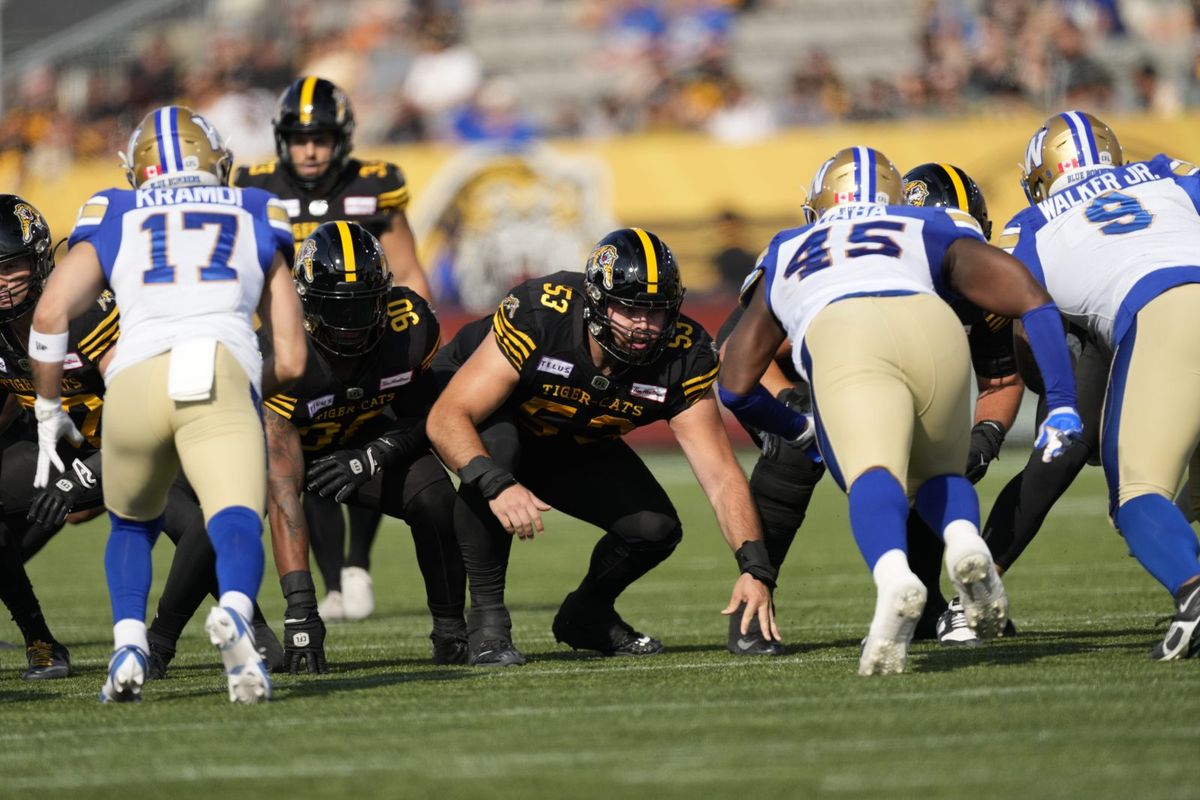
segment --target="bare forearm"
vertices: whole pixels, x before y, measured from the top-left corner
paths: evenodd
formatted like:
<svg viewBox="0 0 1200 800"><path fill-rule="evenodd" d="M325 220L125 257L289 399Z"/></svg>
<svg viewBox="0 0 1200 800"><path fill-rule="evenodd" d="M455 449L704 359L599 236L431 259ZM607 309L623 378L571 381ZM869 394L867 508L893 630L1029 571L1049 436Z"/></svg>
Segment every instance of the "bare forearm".
<svg viewBox="0 0 1200 800"><path fill-rule="evenodd" d="M32 360L32 371L34 387L39 396L47 398L55 398L61 396L62 362L47 362Z"/></svg>
<svg viewBox="0 0 1200 800"><path fill-rule="evenodd" d="M746 480L739 470L737 475L730 474L709 496L722 534L731 550L735 552L747 541L762 539L760 521L752 501Z"/></svg>
<svg viewBox="0 0 1200 800"><path fill-rule="evenodd" d="M291 572L308 570L309 534L300 499L300 488L304 465L297 435L291 424L268 410L265 416L268 450L268 516L271 528L272 547L278 572L282 576Z"/></svg>
<svg viewBox="0 0 1200 800"><path fill-rule="evenodd" d="M1003 378L983 380L979 381L979 394L975 408L975 421L992 420L999 422L1008 430L1013 426L1023 398L1024 385L1019 376L1014 374Z"/></svg>
<svg viewBox="0 0 1200 800"><path fill-rule="evenodd" d="M433 445L446 465L453 470L459 470L477 456L487 455L486 449L469 414L461 408L437 403L426 421L426 429Z"/></svg>

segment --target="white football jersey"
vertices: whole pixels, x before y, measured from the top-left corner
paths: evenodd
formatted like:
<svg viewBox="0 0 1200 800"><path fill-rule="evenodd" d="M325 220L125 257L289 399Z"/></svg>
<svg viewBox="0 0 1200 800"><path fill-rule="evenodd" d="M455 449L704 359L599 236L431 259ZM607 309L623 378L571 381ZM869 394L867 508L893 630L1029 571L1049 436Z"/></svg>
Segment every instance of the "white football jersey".
<svg viewBox="0 0 1200 800"><path fill-rule="evenodd" d="M172 349L175 345L196 338L214 338L228 348L245 370L256 391L260 391L262 362L252 317L259 303L265 276L278 250L291 253L292 235L285 208L273 195L261 190L214 186L189 186L172 188L128 190L112 189L95 194L82 208L68 244L72 247L85 240L94 246L121 313L121 330L114 357L106 373L107 381L124 368Z"/></svg>
<svg viewBox="0 0 1200 800"><path fill-rule="evenodd" d="M1088 328L1111 347L1120 342L1139 309L1165 290L1184 283L1200 282L1200 177L1182 174L1192 170L1162 155L1148 162L1136 162L1109 170L1055 193L1047 199L1018 213L1005 229L1000 244L1022 260L1045 287L1063 314Z"/></svg>
<svg viewBox="0 0 1200 800"><path fill-rule="evenodd" d="M743 295L761 276L765 281L766 303L793 343L793 360L799 373L808 378L801 359L803 337L813 319L826 305L851 296L926 293L946 297L951 294L942 281L941 267L947 247L957 239L966 237L984 240L977 222L965 212L937 207L888 206L868 203L845 203L828 210L816 223L777 233L743 288Z"/></svg>

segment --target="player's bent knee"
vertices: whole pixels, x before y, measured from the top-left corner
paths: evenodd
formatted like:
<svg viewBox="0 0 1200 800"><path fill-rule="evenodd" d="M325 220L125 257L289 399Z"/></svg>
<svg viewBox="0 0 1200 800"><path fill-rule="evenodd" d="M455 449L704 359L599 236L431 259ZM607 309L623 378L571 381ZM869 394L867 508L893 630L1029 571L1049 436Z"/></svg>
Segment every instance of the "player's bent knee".
<svg viewBox="0 0 1200 800"><path fill-rule="evenodd" d="M659 512L645 511L628 515L617 520L610 529L612 533L620 538L631 548L646 549L675 549L682 537L682 526L677 518Z"/></svg>

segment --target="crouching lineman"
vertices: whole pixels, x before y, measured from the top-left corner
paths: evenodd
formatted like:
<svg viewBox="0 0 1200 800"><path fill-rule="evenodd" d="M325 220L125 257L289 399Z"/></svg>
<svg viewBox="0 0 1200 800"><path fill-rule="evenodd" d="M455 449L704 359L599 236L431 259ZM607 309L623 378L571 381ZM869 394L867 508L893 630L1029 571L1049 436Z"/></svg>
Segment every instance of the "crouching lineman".
<svg viewBox="0 0 1200 800"><path fill-rule="evenodd" d="M287 605L284 648L287 667L294 673L303 664L309 672L325 672L324 624L319 614L308 559L309 534L300 500L301 488L342 503L375 510L406 521L411 530L433 620L433 660L441 665L466 661L466 631L463 616L466 579L452 525L455 492L447 474L430 450L424 420L433 398L433 380L428 368L441 340L438 320L424 299L406 287L393 287L386 258L377 239L357 223L340 221L322 224L300 245L293 272L311 347L303 377L292 390L266 398L265 411L269 465L269 512L275 557Z"/></svg>
<svg viewBox="0 0 1200 800"><path fill-rule="evenodd" d="M712 339L697 323L679 314L684 291L672 251L653 233L632 227L607 234L592 251L585 272L559 272L518 285L502 302L493 316L468 325L437 357L434 370L448 383L429 414L428 432L441 457L462 479L454 521L470 582L471 608L468 620L471 664L485 666L520 665L526 660L513 643L504 593L512 536L527 540L542 530L541 513L551 506L603 529L582 582L563 602L553 622L554 638L572 647L612 655L648 655L663 651L663 643L625 623L613 606L625 588L667 558L683 536L680 519L665 491L622 436L639 426L666 419L715 511L719 526L742 571L725 614L745 603L742 630L754 616L772 639L779 639L769 599L774 582L744 475L735 459L711 390L719 365Z"/></svg>
<svg viewBox="0 0 1200 800"><path fill-rule="evenodd" d="M40 454L34 484L46 486L51 464L63 468L54 448L60 438L82 441L59 396L70 320L84 312L108 282L123 312L121 342L105 376L103 471L105 503L113 526L104 557L113 611L115 648L99 699L119 702L139 700L147 668L146 602L151 576L151 548L162 527L168 492L181 466L198 496L216 555L220 600L207 617L206 632L223 657L231 702L253 703L270 697L272 687L249 624L264 565L261 536L266 474L265 445L257 398L301 376L306 348L299 302L291 283L287 260L293 246L285 209L266 191L226 187L231 155L210 123L184 107L167 106L150 113L132 133L126 156L126 174L134 190L107 189L87 200L69 240L70 249L49 280L35 310L29 345L34 371ZM256 308L273 341L273 358L263 362L251 318Z"/></svg>
<svg viewBox="0 0 1200 800"><path fill-rule="evenodd" d="M1172 595L1175 614L1165 636L1150 652L1155 661L1200 657L1200 543L1172 499L1200 438L1200 332L1195 323L1200 311L1200 268L1195 255L1200 242L1200 177L1163 154L1144 162L1125 163L1118 139L1107 125L1085 112L1069 111L1052 116L1032 135L1025 152L1023 185L1031 206L1018 213L1004 230L1004 239L1070 318L1081 320L1113 353L1100 427L1100 453L1109 491L1109 514L1136 560Z"/></svg>
<svg viewBox="0 0 1200 800"><path fill-rule="evenodd" d="M901 672L906 667L908 646L928 593L906 560L905 530L911 496L923 520L946 542L945 568L964 603L968 624L984 638L999 635L1007 619L1007 597L979 531L979 501L964 473L971 431L969 398L970 360L960 321L938 293L957 293L989 312L1022 318L1056 406L1039 435L1037 446L1053 458L1079 430L1069 358L1056 309L1017 260L984 243L978 223L963 210L892 205L903 198L901 175L886 157L870 148L856 147L840 151L820 167L811 187L806 226L781 232L772 240L747 291L748 309L729 338L720 386L722 401L747 423L794 441L808 434L809 421L777 401L757 382L786 336L793 344L793 363L811 384L818 445L829 470L848 495L851 530L877 585L876 611L859 658L860 675Z"/></svg>

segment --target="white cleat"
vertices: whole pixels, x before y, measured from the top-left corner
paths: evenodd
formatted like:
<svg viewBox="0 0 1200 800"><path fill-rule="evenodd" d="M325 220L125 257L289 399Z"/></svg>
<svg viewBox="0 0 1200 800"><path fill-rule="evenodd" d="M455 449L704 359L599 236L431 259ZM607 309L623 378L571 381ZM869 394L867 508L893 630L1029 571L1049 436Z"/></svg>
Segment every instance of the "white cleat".
<svg viewBox="0 0 1200 800"><path fill-rule="evenodd" d="M1005 590L989 553L984 550L959 556L951 562L947 551L947 562L952 583L961 602L967 626L982 639L998 638L1004 631L1008 616L1009 603Z"/></svg>
<svg viewBox="0 0 1200 800"><path fill-rule="evenodd" d="M358 567L348 567L341 570L342 602L345 620L361 620L370 617L375 607L372 578L365 569Z"/></svg>
<svg viewBox="0 0 1200 800"><path fill-rule="evenodd" d="M114 651L110 659L107 679L100 692L99 699L101 703L118 702L139 702L141 698L141 690L146 678L148 654L134 645L127 645Z"/></svg>
<svg viewBox="0 0 1200 800"><path fill-rule="evenodd" d="M346 619L343 593L339 590L328 591L324 598L318 604L318 613L323 620L328 621L340 621Z"/></svg>
<svg viewBox="0 0 1200 800"><path fill-rule="evenodd" d="M264 664L255 644L252 627L234 610L218 606L213 608L207 618L205 628L213 645L217 647L222 656L225 672L228 678L230 701L237 703L255 703L270 698L272 687Z"/></svg>
<svg viewBox="0 0 1200 800"><path fill-rule="evenodd" d="M879 588L880 594L877 599L876 613L867 636L863 643L858 673L864 676L901 673L905 671L909 645L927 599L927 591L914 574L907 578L887 588Z"/></svg>

